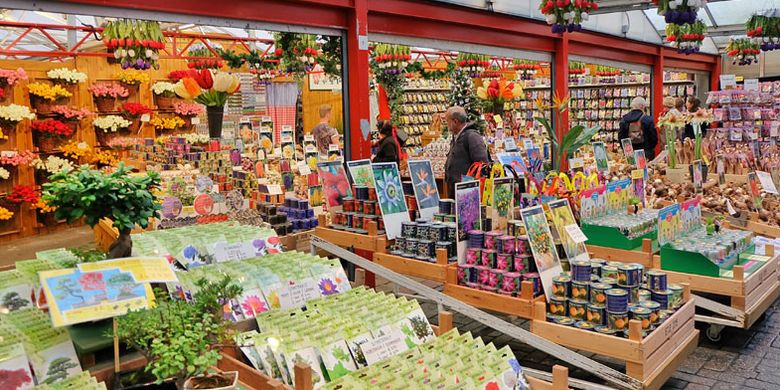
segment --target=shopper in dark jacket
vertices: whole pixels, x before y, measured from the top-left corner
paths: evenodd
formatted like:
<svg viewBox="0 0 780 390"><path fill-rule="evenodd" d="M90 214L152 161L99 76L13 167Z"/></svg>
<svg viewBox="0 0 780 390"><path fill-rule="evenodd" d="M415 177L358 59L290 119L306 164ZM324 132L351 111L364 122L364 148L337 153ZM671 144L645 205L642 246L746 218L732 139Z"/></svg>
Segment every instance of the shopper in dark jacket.
<svg viewBox="0 0 780 390"><path fill-rule="evenodd" d="M462 175L466 175L471 166L476 162L489 162L488 157L487 148L483 138L474 123L467 123L468 116L463 108L458 106L454 106L447 110L445 117L446 122L451 134L451 143L445 166L445 179L448 185L450 195L454 193L455 183L461 182Z"/></svg>
<svg viewBox="0 0 780 390"><path fill-rule="evenodd" d="M699 99L693 96L689 96L686 103L687 111L689 114L693 114L701 109L701 103ZM695 139L695 135L693 130L693 126L689 123L685 125L683 139L688 138ZM709 126L707 123L703 123L699 126L701 127L702 136L706 135Z"/></svg>
<svg viewBox="0 0 780 390"><path fill-rule="evenodd" d="M399 146L393 135L393 126L390 120L379 121L377 125L380 138L377 148L376 154L372 161L373 163L388 162L394 162L400 165L399 150Z"/></svg>
<svg viewBox="0 0 780 390"><path fill-rule="evenodd" d="M635 97L631 104L632 110L621 119L619 130L619 139L632 138L632 145L634 150L645 149L645 155L648 161L655 158L655 148L658 142L658 137L652 117L645 114L647 103L645 99L641 97ZM630 131L631 126L641 128L641 133L632 135Z"/></svg>

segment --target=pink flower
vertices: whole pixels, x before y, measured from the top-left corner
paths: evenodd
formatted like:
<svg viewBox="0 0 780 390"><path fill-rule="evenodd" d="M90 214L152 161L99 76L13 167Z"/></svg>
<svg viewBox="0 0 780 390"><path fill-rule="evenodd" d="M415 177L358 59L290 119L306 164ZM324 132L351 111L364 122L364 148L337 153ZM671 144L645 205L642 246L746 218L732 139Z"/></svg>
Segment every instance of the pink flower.
<svg viewBox="0 0 780 390"><path fill-rule="evenodd" d="M52 106L52 112L58 115L64 120L72 120L79 121L92 114L87 108L78 108L70 107L63 105Z"/></svg>
<svg viewBox="0 0 780 390"><path fill-rule="evenodd" d="M4 79L5 83L10 86L14 85L17 81L22 80L26 80L29 78L23 68L19 68L14 71L12 70L0 69L0 79Z"/></svg>
<svg viewBox="0 0 780 390"><path fill-rule="evenodd" d="M174 110L176 114L184 116L196 116L205 112L205 108L203 105L195 103L178 102L174 104Z"/></svg>
<svg viewBox="0 0 780 390"><path fill-rule="evenodd" d="M102 273L98 272L93 272L89 273L85 273L79 278L79 282L82 286L84 290L88 291L95 290L105 290L106 286Z"/></svg>
<svg viewBox="0 0 780 390"><path fill-rule="evenodd" d="M119 97L127 97L129 93L127 89L120 85L116 83L95 83L88 88L90 92L93 95L97 97L108 97L108 96L116 98Z"/></svg>
<svg viewBox="0 0 780 390"><path fill-rule="evenodd" d="M256 295L251 295L246 297L241 305L243 309L247 316L253 317L264 312L268 311L268 309L265 302Z"/></svg>
<svg viewBox="0 0 780 390"><path fill-rule="evenodd" d="M33 153L27 149L26 151L20 152L13 151L4 155L0 155L0 165L9 165L11 166L28 165L34 160L38 157L37 154Z"/></svg>

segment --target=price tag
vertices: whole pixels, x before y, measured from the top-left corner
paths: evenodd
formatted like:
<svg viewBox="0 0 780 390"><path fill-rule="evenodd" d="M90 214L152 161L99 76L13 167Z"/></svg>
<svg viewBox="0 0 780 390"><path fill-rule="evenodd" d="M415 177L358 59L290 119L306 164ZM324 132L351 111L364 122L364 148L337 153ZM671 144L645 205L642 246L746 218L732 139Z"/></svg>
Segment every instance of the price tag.
<svg viewBox="0 0 780 390"><path fill-rule="evenodd" d="M330 144L328 150L329 152L338 151L339 151L339 146L336 144Z"/></svg>
<svg viewBox="0 0 780 390"><path fill-rule="evenodd" d="M201 123L199 117L194 117L192 118L191 119L191 124L193 125L197 125Z"/></svg>
<svg viewBox="0 0 780 390"><path fill-rule="evenodd" d="M759 80L757 79L745 79L743 83L744 89L744 91L759 91Z"/></svg>
<svg viewBox="0 0 780 390"><path fill-rule="evenodd" d="M283 194L283 189L282 191L281 185L275 184L273 185L268 185L268 191L270 195L279 195Z"/></svg>
<svg viewBox="0 0 780 390"><path fill-rule="evenodd" d="M735 89L736 87L736 76L733 74L726 74L724 75L720 75L720 80L721 88L722 90Z"/></svg>
<svg viewBox="0 0 780 390"><path fill-rule="evenodd" d="M762 186L767 193L778 194L778 191L774 183L770 174L766 172L762 171L756 171L757 176Z"/></svg>
<svg viewBox="0 0 780 390"><path fill-rule="evenodd" d="M143 122L149 122L150 120L150 114L143 114L142 116L141 114L140 121Z"/></svg>
<svg viewBox="0 0 780 390"><path fill-rule="evenodd" d="M642 179L644 179L644 170L642 169L631 170L631 178L635 180Z"/></svg>
<svg viewBox="0 0 780 390"><path fill-rule="evenodd" d="M588 239L586 235L585 235L577 224L571 224L564 227L566 231L569 235L572 240L577 243L585 243Z"/></svg>
<svg viewBox="0 0 780 390"><path fill-rule="evenodd" d="M730 215L732 215L732 216L737 214L737 212L733 207L729 199L727 198L726 200L727 210Z"/></svg>
<svg viewBox="0 0 780 390"><path fill-rule="evenodd" d="M298 169L300 174L306 176L310 174L311 174L311 169L305 161L300 161L296 164L298 165Z"/></svg>
<svg viewBox="0 0 780 390"><path fill-rule="evenodd" d="M221 262L241 260L254 257L256 256L254 247L251 242L245 242L230 244L223 242L215 244L215 258L217 262Z"/></svg>
<svg viewBox="0 0 780 390"><path fill-rule="evenodd" d="M573 159L569 159L571 169L583 169L584 167L584 162L582 158L571 158Z"/></svg>
<svg viewBox="0 0 780 390"><path fill-rule="evenodd" d="M304 136L304 141L307 142L315 142L314 136L311 134L307 134L305 135Z"/></svg>
<svg viewBox="0 0 780 390"><path fill-rule="evenodd" d="M503 127L503 120L501 116L496 114L496 115L493 116L493 118L499 128Z"/></svg>

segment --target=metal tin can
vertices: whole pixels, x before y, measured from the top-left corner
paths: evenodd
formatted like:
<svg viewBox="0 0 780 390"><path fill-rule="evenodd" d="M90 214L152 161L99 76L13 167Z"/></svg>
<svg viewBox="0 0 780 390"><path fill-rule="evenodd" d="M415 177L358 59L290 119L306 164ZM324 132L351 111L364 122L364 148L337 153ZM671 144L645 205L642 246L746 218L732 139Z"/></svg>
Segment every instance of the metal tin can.
<svg viewBox="0 0 780 390"><path fill-rule="evenodd" d="M498 253L496 256L496 268L509 272L513 271L513 256L509 254Z"/></svg>
<svg viewBox="0 0 780 390"><path fill-rule="evenodd" d="M515 242L515 250L517 254L524 255L532 255L529 244L527 236L517 236Z"/></svg>
<svg viewBox="0 0 780 390"><path fill-rule="evenodd" d="M608 284L613 287L613 288L617 286L617 282L616 279L605 277L601 277L599 280L599 282L604 284Z"/></svg>
<svg viewBox="0 0 780 390"><path fill-rule="evenodd" d="M628 312L609 312L608 310L607 315L608 321L608 325L611 329L615 330L620 331L627 329L628 323Z"/></svg>
<svg viewBox="0 0 780 390"><path fill-rule="evenodd" d="M519 292L521 287L522 277L520 273L516 272L505 272L501 284L501 288L499 292L502 294L516 296Z"/></svg>
<svg viewBox="0 0 780 390"><path fill-rule="evenodd" d="M597 333L613 336L616 336L618 331L610 328L609 326L603 325L601 326L597 326L594 328Z"/></svg>
<svg viewBox="0 0 780 390"><path fill-rule="evenodd" d="M378 230L380 231L384 231L385 228L384 223L384 219L380 217L377 218Z"/></svg>
<svg viewBox="0 0 780 390"><path fill-rule="evenodd" d="M557 319L557 323L561 325L568 326L573 326L576 321L574 319L567 317L561 317Z"/></svg>
<svg viewBox="0 0 780 390"><path fill-rule="evenodd" d="M590 264L592 274L595 275L600 278L601 276L601 271L602 263L597 261L591 261Z"/></svg>
<svg viewBox="0 0 780 390"><path fill-rule="evenodd" d="M618 288L614 288L605 291L607 312L622 313L627 312L628 308L628 296L629 294L626 290Z"/></svg>
<svg viewBox="0 0 780 390"><path fill-rule="evenodd" d="M604 265L601 272L602 274L602 278L609 278L614 279L617 283L618 277L618 271L617 267L610 265Z"/></svg>
<svg viewBox="0 0 780 390"><path fill-rule="evenodd" d="M525 272L530 270L530 264L531 256L521 255L517 254L513 256L514 262L514 272Z"/></svg>
<svg viewBox="0 0 780 390"><path fill-rule="evenodd" d="M435 259L435 243L430 240L419 240L417 245L418 251L417 249L417 254L419 258L428 260Z"/></svg>
<svg viewBox="0 0 780 390"><path fill-rule="evenodd" d="M343 225L343 212L334 212L332 215L332 224L340 226Z"/></svg>
<svg viewBox="0 0 780 390"><path fill-rule="evenodd" d="M457 230L457 226L453 223L449 223L447 226L447 241L453 242L457 242L458 240Z"/></svg>
<svg viewBox="0 0 780 390"><path fill-rule="evenodd" d="M569 309L568 313L571 318L578 321L586 319L586 311L588 304L588 302L584 300L569 299Z"/></svg>
<svg viewBox="0 0 780 390"><path fill-rule="evenodd" d="M650 316L650 320L653 325L656 325L660 323L660 315L661 305L658 303L653 301L641 302L640 306L647 309L651 312Z"/></svg>
<svg viewBox="0 0 780 390"><path fill-rule="evenodd" d="M421 240L426 239L426 241L429 237L429 230L430 224L426 223L417 223L416 226L416 237Z"/></svg>
<svg viewBox="0 0 780 390"><path fill-rule="evenodd" d="M487 283L490 277L490 270L486 267L478 265L475 266L476 270L478 276L476 281L477 285L481 287L482 285Z"/></svg>
<svg viewBox="0 0 780 390"><path fill-rule="evenodd" d="M406 238L406 249L405 251L408 255L413 256L417 253L418 240L415 238Z"/></svg>
<svg viewBox="0 0 780 390"><path fill-rule="evenodd" d="M571 283L571 298L584 301L588 301L589 297L589 287L590 281L574 281L574 279Z"/></svg>
<svg viewBox="0 0 780 390"><path fill-rule="evenodd" d="M437 241L439 242L435 242L435 248L437 252L440 249L445 249L447 252L447 257L449 260L451 253L451 245L449 242L443 241Z"/></svg>
<svg viewBox="0 0 780 390"><path fill-rule="evenodd" d="M365 229L367 230L370 223L373 222L377 222L377 217L373 215L364 215L362 219L363 219L363 229ZM377 227L378 229L378 224Z"/></svg>
<svg viewBox="0 0 780 390"><path fill-rule="evenodd" d="M475 248L467 248L466 256L465 260L466 264L477 265L481 263L481 249Z"/></svg>
<svg viewBox="0 0 780 390"><path fill-rule="evenodd" d="M552 278L552 294L554 297L567 298L571 296L571 290L572 286L571 278L567 275L559 275Z"/></svg>
<svg viewBox="0 0 780 390"><path fill-rule="evenodd" d="M638 301L639 303L644 302L651 301L651 294L650 290L644 289L639 289L638 294Z"/></svg>
<svg viewBox="0 0 780 390"><path fill-rule="evenodd" d="M508 235L501 235L497 240L497 249L499 253L510 254L515 254L516 240L514 236Z"/></svg>
<svg viewBox="0 0 780 390"><path fill-rule="evenodd" d="M501 236L500 232L493 231L489 231L484 234L484 237L483 248L487 249L491 249L495 250L497 245L496 240Z"/></svg>
<svg viewBox="0 0 780 390"><path fill-rule="evenodd" d="M354 202L354 209L356 214L364 214L364 202L363 200L355 199Z"/></svg>
<svg viewBox="0 0 780 390"><path fill-rule="evenodd" d="M638 278L640 274L640 270L629 264L625 264L618 267L618 271L617 275L618 285L631 287L640 285L640 281Z"/></svg>
<svg viewBox="0 0 780 390"><path fill-rule="evenodd" d="M496 254L495 250L489 249L483 249L481 252L481 265L486 266L490 268L496 268Z"/></svg>
<svg viewBox="0 0 780 390"><path fill-rule="evenodd" d="M606 305L606 291L612 288L613 286L603 283L594 282L590 284L590 302L593 304L602 305Z"/></svg>
<svg viewBox="0 0 780 390"><path fill-rule="evenodd" d="M652 301L659 303L661 310L669 310L673 309L673 292L669 289L661 291L651 291L651 297Z"/></svg>
<svg viewBox="0 0 780 390"><path fill-rule="evenodd" d="M363 217L357 214L354 214L352 220L353 224L352 225L353 228L357 230L361 230L364 228L363 221Z"/></svg>
<svg viewBox="0 0 780 390"><path fill-rule="evenodd" d="M395 251L404 252L406 251L406 239L400 236L395 239L394 246Z"/></svg>
<svg viewBox="0 0 780 390"><path fill-rule="evenodd" d="M573 325L577 328L583 330L590 331L594 331L595 326L591 323L587 321L578 321Z"/></svg>
<svg viewBox="0 0 780 390"><path fill-rule="evenodd" d="M524 273L523 276L523 280L532 282L534 287L534 296L536 296L540 294L542 289L541 288L541 282L539 274L534 272L535 273Z"/></svg>
<svg viewBox="0 0 780 390"><path fill-rule="evenodd" d="M516 231L516 224L521 221L515 220L509 220L507 223L507 234L511 236L516 237L517 236Z"/></svg>
<svg viewBox="0 0 780 390"><path fill-rule="evenodd" d="M354 222L353 221L354 217L354 213L352 212L345 212L344 215L345 221L344 226L351 228L354 226Z"/></svg>
<svg viewBox="0 0 780 390"><path fill-rule="evenodd" d="M629 304L636 305L639 301L639 290L640 290L639 286L635 286L629 287L622 286L619 288L625 289L629 294Z"/></svg>
<svg viewBox="0 0 780 390"><path fill-rule="evenodd" d="M474 266L469 264L461 264L457 266L457 279L458 285L466 285L470 280L471 274L474 270Z"/></svg>
<svg viewBox="0 0 780 390"><path fill-rule="evenodd" d="M416 224L413 222L402 222L401 227L402 227L401 232L403 237L410 238L417 238L416 235Z"/></svg>
<svg viewBox="0 0 780 390"><path fill-rule="evenodd" d="M452 223L456 223L456 216L454 215L447 215L444 217L444 221L447 222Z"/></svg>
<svg viewBox="0 0 780 390"><path fill-rule="evenodd" d="M629 266L630 266L635 270L633 271L638 273L637 278L638 284L640 285L646 282L644 280L645 269L644 265L639 263L630 263Z"/></svg>
<svg viewBox="0 0 780 390"><path fill-rule="evenodd" d="M351 213L355 211L355 203L353 198L351 197L344 197L343 200L343 211L346 213Z"/></svg>
<svg viewBox="0 0 780 390"><path fill-rule="evenodd" d="M647 308L639 306L640 307L634 307L630 309L630 315L631 319L638 320L642 323L642 330L646 331L651 329L652 323L651 317L653 312Z"/></svg>
<svg viewBox="0 0 780 390"><path fill-rule="evenodd" d="M650 270L646 273L647 277L647 286L649 290L654 290L659 291L668 289L667 278L667 274L663 272L656 270Z"/></svg>
<svg viewBox="0 0 780 390"><path fill-rule="evenodd" d="M669 284L668 289L672 291L672 308L676 309L682 306L684 302L683 301L683 294L684 290L683 287L677 284Z"/></svg>
<svg viewBox="0 0 780 390"><path fill-rule="evenodd" d="M429 228L429 239L436 242L441 241L447 241L447 229L445 225L439 224L432 224Z"/></svg>
<svg viewBox="0 0 780 390"><path fill-rule="evenodd" d="M501 285L502 280L504 277L505 272L501 270L494 269L490 269L490 274L487 283L484 283L483 287L487 287L487 290L493 292L497 292Z"/></svg>
<svg viewBox="0 0 780 390"><path fill-rule="evenodd" d="M571 273L571 277L573 281L586 281L590 282L591 271L590 262L588 261L570 261Z"/></svg>
<svg viewBox="0 0 780 390"><path fill-rule="evenodd" d="M596 325L606 325L606 306L601 305L588 304L586 311L586 320Z"/></svg>
<svg viewBox="0 0 780 390"><path fill-rule="evenodd" d="M568 316L568 301L566 298L556 297L551 297L548 306L548 312L554 315Z"/></svg>
<svg viewBox="0 0 780 390"><path fill-rule="evenodd" d="M366 215L375 215L376 211L376 202L367 200L363 202L363 213Z"/></svg>

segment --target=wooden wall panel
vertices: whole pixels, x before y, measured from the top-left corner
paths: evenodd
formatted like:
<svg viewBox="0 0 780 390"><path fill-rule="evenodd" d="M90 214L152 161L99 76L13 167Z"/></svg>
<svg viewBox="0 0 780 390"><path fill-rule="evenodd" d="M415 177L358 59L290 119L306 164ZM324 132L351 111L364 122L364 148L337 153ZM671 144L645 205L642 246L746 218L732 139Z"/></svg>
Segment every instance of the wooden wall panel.
<svg viewBox="0 0 780 390"><path fill-rule="evenodd" d="M319 122L319 109L322 104L329 104L332 106L332 117L330 125L336 128L343 135L344 122L341 91L321 90L309 90L308 78L304 80L302 93L303 111L303 125L304 131L307 135Z"/></svg>

